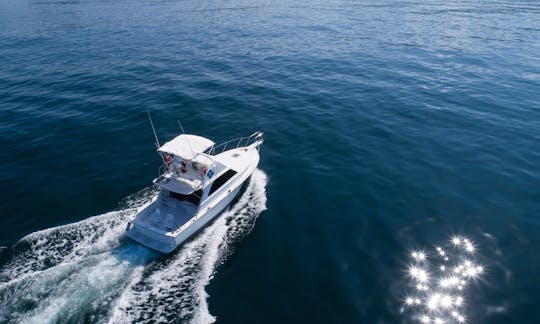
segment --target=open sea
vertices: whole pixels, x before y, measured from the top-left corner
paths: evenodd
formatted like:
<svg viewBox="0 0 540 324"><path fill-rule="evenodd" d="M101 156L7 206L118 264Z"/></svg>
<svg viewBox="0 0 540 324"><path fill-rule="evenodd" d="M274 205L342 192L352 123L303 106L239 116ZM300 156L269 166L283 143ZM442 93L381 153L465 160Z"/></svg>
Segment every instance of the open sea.
<svg viewBox="0 0 540 324"><path fill-rule="evenodd" d="M540 2L531 0L451 0L447 1L333 0L328 1L196 0L158 1L136 0L0 0L0 323L540 323L540 28ZM243 195L232 208L177 251L166 257L134 243L125 236L126 224L140 207L157 193L152 184L160 164L145 110L150 111L162 143L180 133L179 119L188 133L200 134L218 142L264 130L260 164Z"/></svg>

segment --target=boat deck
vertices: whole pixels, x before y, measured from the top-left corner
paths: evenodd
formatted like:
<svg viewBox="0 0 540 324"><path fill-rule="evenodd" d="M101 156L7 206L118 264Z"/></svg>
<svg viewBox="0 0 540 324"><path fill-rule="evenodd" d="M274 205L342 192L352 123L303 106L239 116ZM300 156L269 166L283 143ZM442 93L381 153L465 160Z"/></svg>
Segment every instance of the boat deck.
<svg viewBox="0 0 540 324"><path fill-rule="evenodd" d="M230 168L238 172L245 169L250 163L255 160L259 152L255 149L249 150L243 147L229 150L221 153L215 156L216 160Z"/></svg>
<svg viewBox="0 0 540 324"><path fill-rule="evenodd" d="M197 210L197 207L193 204L186 201L180 201L170 197L162 196L157 202L157 208L150 212L144 215L141 215L140 221L158 229L168 232L175 231L193 217Z"/></svg>

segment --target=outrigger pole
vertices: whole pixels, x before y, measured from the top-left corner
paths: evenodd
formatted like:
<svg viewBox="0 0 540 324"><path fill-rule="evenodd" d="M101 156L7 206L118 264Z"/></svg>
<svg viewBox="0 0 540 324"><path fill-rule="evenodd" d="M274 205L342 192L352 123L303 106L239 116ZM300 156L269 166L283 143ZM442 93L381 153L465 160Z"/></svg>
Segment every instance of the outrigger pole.
<svg viewBox="0 0 540 324"><path fill-rule="evenodd" d="M152 121L151 116L148 109L146 111L152 128L155 139L155 144L158 149L160 148L160 145L159 140L156 133L155 128ZM164 154L162 154L158 152L158 154L160 157L165 166L167 166L167 164L163 155Z"/></svg>
<svg viewBox="0 0 540 324"><path fill-rule="evenodd" d="M155 139L155 144L159 150L160 147L160 145L154 126L151 117L151 116L148 110L146 110L153 132Z"/></svg>

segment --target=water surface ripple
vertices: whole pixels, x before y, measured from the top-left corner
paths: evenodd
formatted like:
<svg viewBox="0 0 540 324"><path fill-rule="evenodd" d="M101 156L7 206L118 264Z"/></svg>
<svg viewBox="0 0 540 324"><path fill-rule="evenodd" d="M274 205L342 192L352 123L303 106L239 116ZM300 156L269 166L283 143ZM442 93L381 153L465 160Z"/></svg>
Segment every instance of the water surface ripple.
<svg viewBox="0 0 540 324"><path fill-rule="evenodd" d="M388 1L362 0L264 1L258 0L192 1L3 0L0 9L0 245L16 247L11 262L4 254L0 274L0 321L111 321L178 320L272 323L287 322L354 322L377 323L416 322L401 310L407 287L404 270L410 249L428 248L452 235L464 235L478 244L484 273L468 296L467 320L477 323L540 322L540 316L534 310L540 295L536 271L539 267L540 157L540 8L535 0ZM177 118L187 130L220 141L262 129L266 135L260 167L270 178L267 187L268 209L231 256L226 250L231 223L216 223L184 249L164 260L126 241L121 232L130 213L117 203L148 186L157 173L157 160L144 110L150 109L163 141L178 133ZM237 219L255 219L261 210L250 213Z"/></svg>

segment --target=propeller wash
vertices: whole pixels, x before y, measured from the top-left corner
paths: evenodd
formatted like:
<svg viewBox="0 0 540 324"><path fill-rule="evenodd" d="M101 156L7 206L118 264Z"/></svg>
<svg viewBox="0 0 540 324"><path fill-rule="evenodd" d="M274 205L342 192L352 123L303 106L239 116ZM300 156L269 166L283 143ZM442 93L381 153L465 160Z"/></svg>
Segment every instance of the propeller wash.
<svg viewBox="0 0 540 324"><path fill-rule="evenodd" d="M127 199L124 209L92 217L82 221L33 233L23 238L14 248L14 257L0 268L0 323L41 323L74 322L111 323L168 321L197 322L212 322L216 319L209 313L205 288L213 276L216 268L231 252L237 242L250 232L257 218L266 208L266 176L262 171L255 169L245 191L231 208L186 244L172 253L166 258L159 258L160 253L136 243L125 237L125 226L143 206L155 199L157 192L153 186Z"/></svg>

